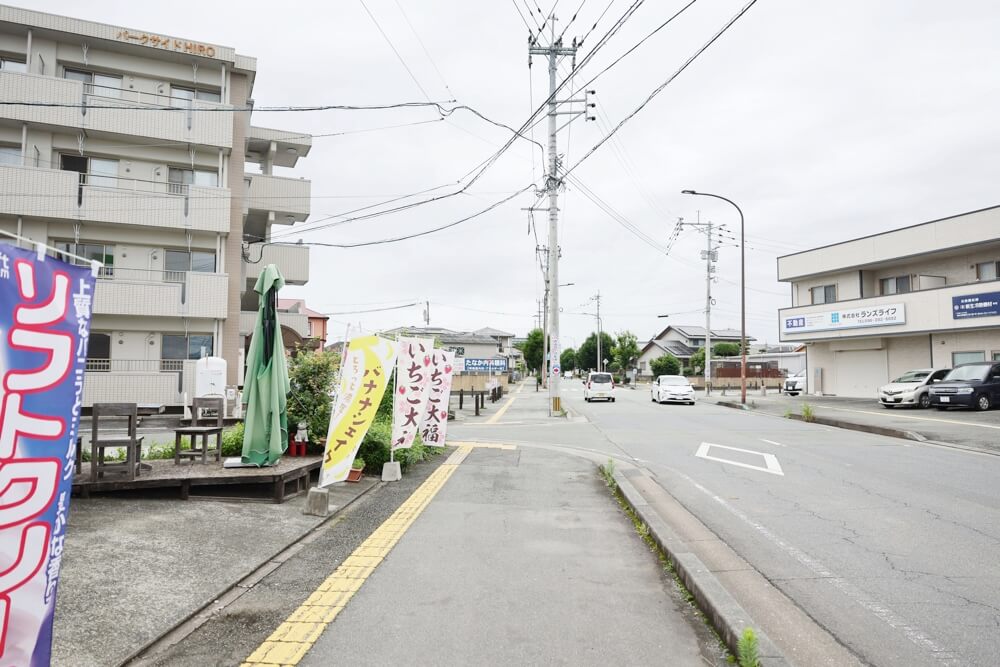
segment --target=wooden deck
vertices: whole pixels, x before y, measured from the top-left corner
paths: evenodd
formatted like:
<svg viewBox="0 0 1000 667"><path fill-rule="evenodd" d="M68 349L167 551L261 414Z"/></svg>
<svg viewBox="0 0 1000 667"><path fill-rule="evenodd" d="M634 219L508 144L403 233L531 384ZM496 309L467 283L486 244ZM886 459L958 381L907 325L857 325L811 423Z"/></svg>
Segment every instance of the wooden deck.
<svg viewBox="0 0 1000 667"><path fill-rule="evenodd" d="M177 466L172 459L144 461L152 466L152 470L143 472L133 480L127 480L121 475L109 474L95 482L90 481L90 463L82 462L81 471L73 477L73 494L85 497L97 493L177 488L181 499L187 500L193 495L200 498L267 501L279 503L306 491L309 487L312 474L319 469L322 457L318 456L284 457L274 466L259 468L224 468L221 462L211 461L206 464L183 461Z"/></svg>

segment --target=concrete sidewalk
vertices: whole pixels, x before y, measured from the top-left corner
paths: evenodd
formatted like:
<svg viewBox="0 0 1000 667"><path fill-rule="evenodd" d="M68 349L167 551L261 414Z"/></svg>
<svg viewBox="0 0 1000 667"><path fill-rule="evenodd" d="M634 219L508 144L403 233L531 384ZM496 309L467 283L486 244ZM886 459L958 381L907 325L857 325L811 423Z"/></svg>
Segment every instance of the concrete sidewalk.
<svg viewBox="0 0 1000 667"><path fill-rule="evenodd" d="M323 523L325 519L301 514L304 495L281 504L147 498L134 494L72 499L55 616L52 662L53 666L84 667L118 664L218 597L285 548ZM331 490L331 512L350 503L379 483L371 476L359 483L338 485Z"/></svg>
<svg viewBox="0 0 1000 667"><path fill-rule="evenodd" d="M474 448L304 657L301 665L356 664L484 665L489 664L571 664L576 665L643 664L699 665L724 664L715 638L684 600L612 497L591 462L570 455L537 449L478 448Z"/></svg>
<svg viewBox="0 0 1000 667"><path fill-rule="evenodd" d="M790 396L769 391L765 397L757 391L747 391L747 406L760 412L783 417L789 412L801 414L803 404L808 403L816 416L859 426L861 431L869 427L896 430L899 436L917 440L925 440L1000 453L1000 410L981 412L966 410L924 410L912 408L885 409L874 399L866 399L820 396ZM727 391L724 397L718 389L709 397L699 395L698 401L728 404L739 404L739 389Z"/></svg>

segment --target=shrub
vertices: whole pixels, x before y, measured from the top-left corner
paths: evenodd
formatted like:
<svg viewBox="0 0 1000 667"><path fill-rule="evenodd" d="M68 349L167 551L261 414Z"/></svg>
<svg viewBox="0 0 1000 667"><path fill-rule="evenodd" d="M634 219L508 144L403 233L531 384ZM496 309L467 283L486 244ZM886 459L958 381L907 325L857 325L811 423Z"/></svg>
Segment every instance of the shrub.
<svg viewBox="0 0 1000 667"><path fill-rule="evenodd" d="M655 359L651 363L651 371L654 376L665 375L676 375L680 374L681 366L680 362L676 357L669 353Z"/></svg>
<svg viewBox="0 0 1000 667"><path fill-rule="evenodd" d="M369 474L381 474L384 463L388 462L390 457L391 421L384 418L376 417L357 452L356 457L361 458L365 461L365 472Z"/></svg>
<svg viewBox="0 0 1000 667"><path fill-rule="evenodd" d="M358 469L363 470L365 466L365 460L356 457L352 464L352 469Z"/></svg>
<svg viewBox="0 0 1000 667"><path fill-rule="evenodd" d="M339 364L339 356L334 352L300 350L290 361L288 370L291 389L288 399L288 425L291 432L295 431L300 423L304 423L307 429L311 446L307 448L313 453L320 453L323 449L318 446L317 440L326 437L331 413L331 393Z"/></svg>
<svg viewBox="0 0 1000 667"><path fill-rule="evenodd" d="M244 423L241 421L223 432L222 445L222 455L227 457L238 456L242 455L244 432Z"/></svg>

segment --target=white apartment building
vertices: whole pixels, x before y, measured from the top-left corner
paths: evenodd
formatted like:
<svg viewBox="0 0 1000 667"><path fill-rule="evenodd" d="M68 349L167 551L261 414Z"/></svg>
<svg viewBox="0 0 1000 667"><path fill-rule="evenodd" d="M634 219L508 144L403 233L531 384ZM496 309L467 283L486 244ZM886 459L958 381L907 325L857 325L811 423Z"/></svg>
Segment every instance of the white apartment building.
<svg viewBox="0 0 1000 667"><path fill-rule="evenodd" d="M781 340L806 343L809 392L874 398L877 387L913 368L949 367L968 362L1000 358L1000 207L992 207L780 257L777 261L778 279L791 284L792 307L779 310Z"/></svg>
<svg viewBox="0 0 1000 667"><path fill-rule="evenodd" d="M256 295L250 290L263 265L276 263L290 284L303 284L309 279L308 247L260 244L281 228L308 219L311 182L274 173L276 168L291 168L310 151L311 137L299 133L255 127L250 122L256 60L229 47L0 5L0 229L105 264L97 284L84 399L87 406L95 402L122 401L177 408L186 392L192 396L194 360L209 354L227 359L228 386L242 384L244 350L256 316ZM307 316L291 314L283 323L306 336ZM259 164L259 173L246 167L247 163Z"/></svg>

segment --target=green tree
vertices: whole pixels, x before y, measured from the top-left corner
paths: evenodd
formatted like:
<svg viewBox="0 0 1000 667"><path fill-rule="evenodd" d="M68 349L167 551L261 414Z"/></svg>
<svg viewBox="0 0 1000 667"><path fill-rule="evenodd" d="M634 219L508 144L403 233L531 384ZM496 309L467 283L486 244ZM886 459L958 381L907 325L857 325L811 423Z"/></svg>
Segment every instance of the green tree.
<svg viewBox="0 0 1000 667"><path fill-rule="evenodd" d="M714 345L713 348L713 357L726 357L739 356L741 353L741 348L739 343L733 342L722 342Z"/></svg>
<svg viewBox="0 0 1000 667"><path fill-rule="evenodd" d="M705 352L704 348L700 348L694 353L693 353L688 362L688 368L694 374L700 374L704 372L705 360Z"/></svg>
<svg viewBox="0 0 1000 667"><path fill-rule="evenodd" d="M561 369L564 371L573 371L576 367L576 351L572 348L568 348L561 353L560 358Z"/></svg>
<svg viewBox="0 0 1000 667"><path fill-rule="evenodd" d="M681 371L681 362L673 355L669 353L655 359L651 363L651 369L654 376L665 375L679 375Z"/></svg>
<svg viewBox="0 0 1000 667"><path fill-rule="evenodd" d="M621 371L625 373L634 366L640 355L640 351L637 342L637 337L631 332L626 330L617 334L617 342L613 350L614 357Z"/></svg>
<svg viewBox="0 0 1000 667"><path fill-rule="evenodd" d="M528 369L541 371L543 360L543 352L544 342L543 333L541 329L536 328L529 332L526 340L521 349Z"/></svg>
<svg viewBox="0 0 1000 667"><path fill-rule="evenodd" d="M339 355L331 351L310 351L300 350L291 358L288 368L291 389L288 400L288 425L294 429L302 422L306 425L310 442L316 442L317 438L326 438L331 412L331 393L340 363Z"/></svg>
<svg viewBox="0 0 1000 667"><path fill-rule="evenodd" d="M597 333L592 333L577 350L576 357L576 367L584 371L597 369ZM613 350L615 346L615 340L608 334L602 331L601 336L601 353L604 359L613 360Z"/></svg>

